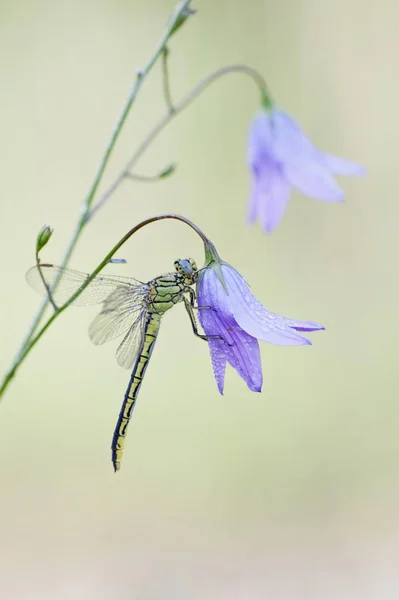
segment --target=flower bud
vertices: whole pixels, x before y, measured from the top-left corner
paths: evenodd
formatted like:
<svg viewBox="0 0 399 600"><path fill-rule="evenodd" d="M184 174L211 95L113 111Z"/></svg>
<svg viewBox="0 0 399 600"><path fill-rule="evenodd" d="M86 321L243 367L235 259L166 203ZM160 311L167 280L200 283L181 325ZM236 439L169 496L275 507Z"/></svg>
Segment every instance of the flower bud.
<svg viewBox="0 0 399 600"><path fill-rule="evenodd" d="M164 179L168 177L173 174L176 169L176 164L171 163L171 164L164 168L158 175L159 179Z"/></svg>
<svg viewBox="0 0 399 600"><path fill-rule="evenodd" d="M188 18L197 12L197 11L192 9L188 6L186 6L181 13L174 24L172 29L169 35L173 35L185 22ZM176 12L181 9L180 8L180 3L176 8Z"/></svg>
<svg viewBox="0 0 399 600"><path fill-rule="evenodd" d="M52 235L53 231L48 225L44 225L46 226L43 226L38 235L36 241L36 252L39 253L43 247L47 244L50 239Z"/></svg>

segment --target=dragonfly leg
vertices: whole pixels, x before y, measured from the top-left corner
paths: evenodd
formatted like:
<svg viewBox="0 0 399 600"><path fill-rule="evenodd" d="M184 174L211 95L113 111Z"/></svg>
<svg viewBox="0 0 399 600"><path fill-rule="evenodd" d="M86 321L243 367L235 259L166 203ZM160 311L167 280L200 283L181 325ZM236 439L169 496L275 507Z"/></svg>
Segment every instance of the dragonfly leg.
<svg viewBox="0 0 399 600"><path fill-rule="evenodd" d="M193 306L192 308L195 310L216 310L214 309L210 306Z"/></svg>
<svg viewBox="0 0 399 600"><path fill-rule="evenodd" d="M187 285L184 291L189 294L190 298L189 302L191 307L193 308L195 307L196 293L192 287L188 286ZM187 300L186 301L187 303Z"/></svg>
<svg viewBox="0 0 399 600"><path fill-rule="evenodd" d="M46 291L47 296L49 301L53 307L54 311L57 312L59 307L57 305L54 299L51 288L45 278L42 269L42 265L40 264L38 256L37 257L37 268L41 279Z"/></svg>
<svg viewBox="0 0 399 600"><path fill-rule="evenodd" d="M222 336L218 335L207 335L199 333L193 310L195 308L212 308L210 307L193 307L190 301L184 298L185 307L189 316L191 323L194 335L197 337L206 341L210 339L218 339L222 341L226 344L230 346L230 345Z"/></svg>
<svg viewBox="0 0 399 600"><path fill-rule="evenodd" d="M196 295L195 291L190 287L188 285L185 291L185 292L189 294L190 298L190 305L193 310L201 310L205 309L210 310L215 310L210 306L201 306L195 305Z"/></svg>

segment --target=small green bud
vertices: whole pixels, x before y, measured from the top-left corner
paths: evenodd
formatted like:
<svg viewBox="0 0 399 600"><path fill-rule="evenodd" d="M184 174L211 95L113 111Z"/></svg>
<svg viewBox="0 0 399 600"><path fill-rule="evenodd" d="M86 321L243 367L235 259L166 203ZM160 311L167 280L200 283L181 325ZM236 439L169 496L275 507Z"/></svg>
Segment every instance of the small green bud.
<svg viewBox="0 0 399 600"><path fill-rule="evenodd" d="M50 239L52 235L53 231L48 225L44 225L46 226L43 226L38 235L36 241L36 253L38 254L45 245L47 244Z"/></svg>
<svg viewBox="0 0 399 600"><path fill-rule="evenodd" d="M158 177L161 179L164 179L168 177L174 173L176 169L176 164L174 164L172 163L166 167L160 172Z"/></svg>
<svg viewBox="0 0 399 600"><path fill-rule="evenodd" d="M192 9L187 6L186 6L183 10L174 24L171 30L170 35L171 36L183 25L188 18L197 12L197 11ZM178 4L175 10L175 13L180 10L180 7L181 3Z"/></svg>

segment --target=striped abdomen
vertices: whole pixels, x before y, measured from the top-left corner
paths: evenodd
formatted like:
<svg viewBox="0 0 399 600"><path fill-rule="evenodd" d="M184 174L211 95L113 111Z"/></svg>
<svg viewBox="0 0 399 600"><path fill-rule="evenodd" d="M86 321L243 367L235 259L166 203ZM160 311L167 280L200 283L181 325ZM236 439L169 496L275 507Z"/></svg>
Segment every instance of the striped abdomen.
<svg viewBox="0 0 399 600"><path fill-rule="evenodd" d="M135 363L121 409L112 442L112 460L115 472L119 470L122 457L127 429L146 369L153 350L160 326L160 322L162 314L152 313L148 313L144 340L142 347Z"/></svg>

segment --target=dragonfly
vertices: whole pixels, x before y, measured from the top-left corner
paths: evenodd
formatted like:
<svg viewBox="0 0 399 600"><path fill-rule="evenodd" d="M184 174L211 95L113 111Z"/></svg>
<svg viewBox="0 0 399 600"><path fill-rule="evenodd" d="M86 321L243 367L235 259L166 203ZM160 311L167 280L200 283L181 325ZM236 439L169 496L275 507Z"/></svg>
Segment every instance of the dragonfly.
<svg viewBox="0 0 399 600"><path fill-rule="evenodd" d="M115 472L120 470L128 425L159 333L161 321L165 313L178 303L183 302L189 316L194 334L201 339L222 338L218 336L209 336L199 333L193 309L208 308L196 306L196 294L193 288L199 272L193 258L179 259L174 262L175 271L161 275L146 283L129 277L102 275L97 275L71 304L87 306L102 303L102 308L89 327L89 337L94 344L99 345L124 335L116 351L117 361L119 365L132 371L114 432L111 446L113 467ZM31 287L43 295L48 295L48 291L58 282L52 295L55 305L61 305L80 289L90 275L85 273L48 264L42 264L29 269L26 275L27 281Z"/></svg>

